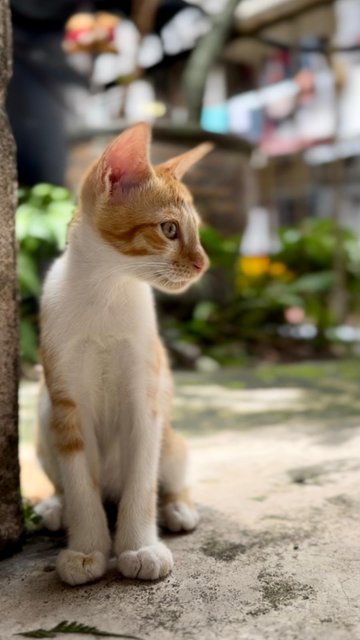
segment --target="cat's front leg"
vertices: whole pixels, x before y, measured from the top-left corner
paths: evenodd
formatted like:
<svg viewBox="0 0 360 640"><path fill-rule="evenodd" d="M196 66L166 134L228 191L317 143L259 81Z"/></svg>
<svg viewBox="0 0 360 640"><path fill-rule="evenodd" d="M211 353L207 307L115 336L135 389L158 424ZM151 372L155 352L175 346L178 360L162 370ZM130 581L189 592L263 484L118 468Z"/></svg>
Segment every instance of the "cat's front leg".
<svg viewBox="0 0 360 640"><path fill-rule="evenodd" d="M115 551L117 556L119 571L126 577L147 580L154 580L166 576L171 570L173 566L172 552L158 539L157 524L157 483L161 436L161 425L159 417L149 411L143 398L134 397L131 403L132 409L130 413L131 422L123 437L122 442L126 455L126 477L119 509L115 542Z"/></svg>
<svg viewBox="0 0 360 640"><path fill-rule="evenodd" d="M85 446L85 440L78 411L75 403L68 399L61 398L61 401L53 401L53 412L52 427L55 437L55 445L58 451L58 460L64 494L65 510L65 519L68 531L68 548L61 551L57 559L57 570L62 580L71 585L78 585L93 581L105 573L111 544L105 513L102 505L98 480L94 469L90 469Z"/></svg>

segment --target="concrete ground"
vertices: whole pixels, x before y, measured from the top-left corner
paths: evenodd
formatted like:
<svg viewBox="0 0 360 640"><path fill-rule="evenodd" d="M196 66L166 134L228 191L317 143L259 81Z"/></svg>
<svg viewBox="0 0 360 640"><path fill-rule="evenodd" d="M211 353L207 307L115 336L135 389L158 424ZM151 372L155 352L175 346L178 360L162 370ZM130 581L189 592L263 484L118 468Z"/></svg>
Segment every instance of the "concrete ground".
<svg viewBox="0 0 360 640"><path fill-rule="evenodd" d="M15 633L40 628L50 628L65 619L93 625L104 631L131 634L145 640L195 639L200 640L353 640L360 637L360 360L348 362L267 366L245 371L226 369L213 374L178 374L174 419L179 429L187 434L192 449L195 498L200 506L202 521L197 531L189 535L166 537L175 557L175 569L169 577L155 583L143 583L122 579L112 567L106 577L95 584L74 588L61 585L54 570L55 558L62 538L36 535L29 538L23 552L0 564L0 640L9 640ZM23 491L28 495L44 496L49 487L35 466L32 443L34 416L34 384L26 383L21 390ZM59 637L74 639L82 636L71 634Z"/></svg>

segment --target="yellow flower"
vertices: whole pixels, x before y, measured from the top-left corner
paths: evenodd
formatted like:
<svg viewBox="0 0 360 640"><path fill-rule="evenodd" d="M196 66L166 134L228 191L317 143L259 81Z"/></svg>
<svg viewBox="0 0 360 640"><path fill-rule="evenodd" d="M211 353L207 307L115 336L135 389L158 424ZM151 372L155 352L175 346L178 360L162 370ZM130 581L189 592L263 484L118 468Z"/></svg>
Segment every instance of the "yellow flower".
<svg viewBox="0 0 360 640"><path fill-rule="evenodd" d="M240 256L238 263L238 271L250 277L258 277L263 275L269 272L270 260L267 256Z"/></svg>
<svg viewBox="0 0 360 640"><path fill-rule="evenodd" d="M288 269L288 267L284 264L279 262L275 262L270 265L269 272L270 277L276 278L284 282L288 282L294 279L294 273Z"/></svg>
<svg viewBox="0 0 360 640"><path fill-rule="evenodd" d="M287 273L287 266L280 262L272 262L270 266L269 271L270 275L277 277L277 276L281 276Z"/></svg>

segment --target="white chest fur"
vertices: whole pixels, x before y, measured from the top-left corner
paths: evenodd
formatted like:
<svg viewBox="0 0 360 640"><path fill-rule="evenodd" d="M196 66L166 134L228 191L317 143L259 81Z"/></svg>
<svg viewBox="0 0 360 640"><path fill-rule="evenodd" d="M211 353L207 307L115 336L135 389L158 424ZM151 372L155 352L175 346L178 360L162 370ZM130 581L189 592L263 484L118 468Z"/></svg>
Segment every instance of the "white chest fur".
<svg viewBox="0 0 360 640"><path fill-rule="evenodd" d="M43 330L43 344L56 353L61 371L75 400L92 412L93 416L101 415L104 422L112 416L126 396L129 384L141 383L145 358L157 330L152 291L148 284L126 275L126 259L101 241L89 227L80 229L72 244L64 255L56 261L49 273L44 289L43 304L44 311Z"/></svg>

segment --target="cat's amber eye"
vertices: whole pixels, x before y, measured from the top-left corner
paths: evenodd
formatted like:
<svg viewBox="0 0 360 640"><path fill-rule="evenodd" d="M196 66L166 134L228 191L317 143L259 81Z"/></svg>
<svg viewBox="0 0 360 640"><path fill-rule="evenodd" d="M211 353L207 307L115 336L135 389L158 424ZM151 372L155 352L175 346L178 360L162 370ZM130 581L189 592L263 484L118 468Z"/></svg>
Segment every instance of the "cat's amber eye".
<svg viewBox="0 0 360 640"><path fill-rule="evenodd" d="M178 236L178 228L176 223L172 222L165 222L161 224L161 228L164 234L168 239L173 240L177 238Z"/></svg>

